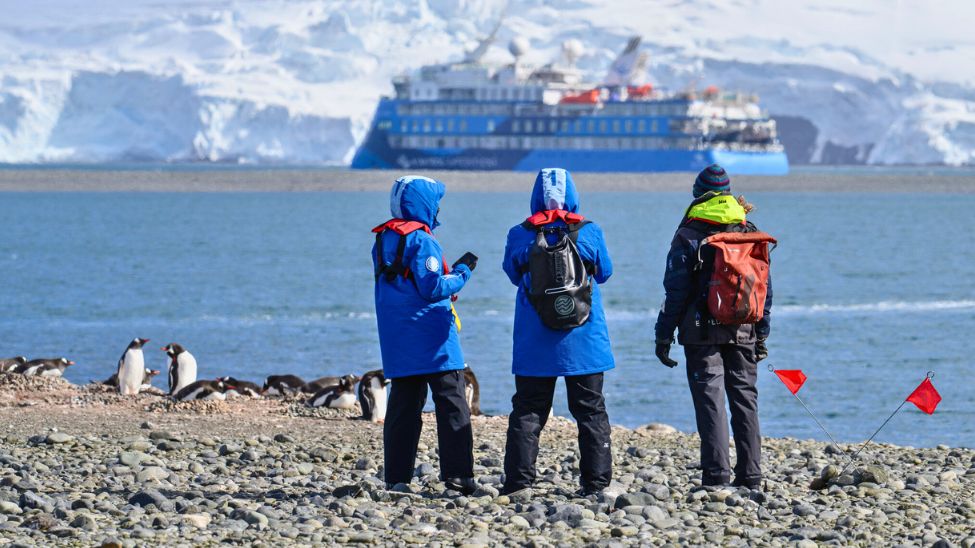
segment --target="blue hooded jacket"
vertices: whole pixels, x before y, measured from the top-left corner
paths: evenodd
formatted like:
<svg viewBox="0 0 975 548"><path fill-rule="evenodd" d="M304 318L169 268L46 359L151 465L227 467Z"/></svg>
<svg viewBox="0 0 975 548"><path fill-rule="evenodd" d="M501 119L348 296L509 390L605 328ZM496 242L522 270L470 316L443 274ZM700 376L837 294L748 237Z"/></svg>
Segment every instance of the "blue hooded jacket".
<svg viewBox="0 0 975 548"><path fill-rule="evenodd" d="M406 238L402 264L410 269L411 278L397 276L391 281L380 275L375 283L375 302L384 376L394 378L464 369L464 360L452 311L450 297L460 291L472 274L469 268L461 263L448 274L443 273L444 258L441 247L432 235L420 229L403 236L388 229L382 235L382 258L385 264L393 264L400 238ZM440 201L445 193L445 186L439 182L422 176L403 176L392 185L390 207L393 218L425 223L431 230L439 225L436 218ZM372 250L374 267L378 267L376 245Z"/></svg>
<svg viewBox="0 0 975 548"><path fill-rule="evenodd" d="M543 377L583 375L597 373L611 369L615 366L599 286L612 276L612 265L601 230L594 222L579 228L577 246L582 259L595 265L591 312L588 322L574 329L565 331L551 329L544 325L527 297L526 291L530 286L530 274L521 272L520 268L528 262L529 251L534 244L537 233L518 224L509 230L502 268L517 289L514 326L512 371L515 375ZM577 192L569 172L559 168L548 168L540 171L536 179L531 200L531 214L547 210L563 209L578 214L579 201ZM566 226L560 219L548 226ZM549 243L555 244L557 235L549 235Z"/></svg>

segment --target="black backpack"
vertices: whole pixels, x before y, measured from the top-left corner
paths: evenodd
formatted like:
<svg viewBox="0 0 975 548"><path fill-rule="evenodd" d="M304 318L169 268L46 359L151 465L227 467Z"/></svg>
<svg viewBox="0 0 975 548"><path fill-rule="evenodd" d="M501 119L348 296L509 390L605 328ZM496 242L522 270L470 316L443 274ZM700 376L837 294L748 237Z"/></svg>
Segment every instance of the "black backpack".
<svg viewBox="0 0 975 548"><path fill-rule="evenodd" d="M578 231L591 221L584 221L561 227L536 226L526 221L522 226L536 233L536 241L529 251L528 264L521 269L530 274L531 282L527 292L528 298L545 326L556 330L569 330L585 324L590 315L592 303L592 276L595 266L583 260L577 248ZM545 234L559 232L562 236L557 243L549 246Z"/></svg>

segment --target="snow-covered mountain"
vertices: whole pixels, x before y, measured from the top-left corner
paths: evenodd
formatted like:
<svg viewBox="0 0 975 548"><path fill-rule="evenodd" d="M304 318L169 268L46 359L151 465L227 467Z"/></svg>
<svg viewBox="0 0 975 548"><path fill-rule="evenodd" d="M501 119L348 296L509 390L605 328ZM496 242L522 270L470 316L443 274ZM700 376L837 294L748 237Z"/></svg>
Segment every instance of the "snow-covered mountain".
<svg viewBox="0 0 975 548"><path fill-rule="evenodd" d="M649 81L673 89L708 85L757 92L778 123L793 163L975 163L975 43L968 22L975 21L975 3L968 0L858 0L424 0L88 0L0 0L0 162L204 161L261 163L340 164L349 160L357 141L363 137L378 96L391 93L391 77L427 64L458 59L503 16L503 24L487 60L510 63L505 47L513 37L526 37L532 46L527 60L541 64L556 58L563 41L575 37L588 47L578 64L597 82L630 35L640 34L651 57Z"/></svg>

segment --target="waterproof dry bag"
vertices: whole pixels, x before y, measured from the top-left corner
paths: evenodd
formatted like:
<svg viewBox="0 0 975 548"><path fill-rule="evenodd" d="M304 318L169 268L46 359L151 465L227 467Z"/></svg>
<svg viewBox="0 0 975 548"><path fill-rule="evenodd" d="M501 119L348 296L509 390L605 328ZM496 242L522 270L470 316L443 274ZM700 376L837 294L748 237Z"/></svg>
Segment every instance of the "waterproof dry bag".
<svg viewBox="0 0 975 548"><path fill-rule="evenodd" d="M759 322L763 318L769 278L770 253L777 243L773 237L763 232L722 232L710 236L702 241L698 251L699 266L703 264L701 251L706 246L715 251L707 291L707 305L709 314L720 324L751 324Z"/></svg>
<svg viewBox="0 0 975 548"><path fill-rule="evenodd" d="M559 330L568 330L583 325L589 319L592 303L592 282L590 269L580 255L576 243L578 230L589 221L584 221L556 229L561 235L559 241L549 246L546 237L546 230L542 227L530 227L536 231L536 242L529 250L528 267L531 281L527 296L543 323L549 328Z"/></svg>

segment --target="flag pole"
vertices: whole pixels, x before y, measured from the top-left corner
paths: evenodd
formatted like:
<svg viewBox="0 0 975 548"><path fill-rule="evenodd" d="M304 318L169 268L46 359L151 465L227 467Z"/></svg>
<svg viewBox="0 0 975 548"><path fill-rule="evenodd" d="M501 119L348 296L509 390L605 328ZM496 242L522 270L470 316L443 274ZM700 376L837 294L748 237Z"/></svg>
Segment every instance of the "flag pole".
<svg viewBox="0 0 975 548"><path fill-rule="evenodd" d="M838 475L842 475L846 471L850 464L853 464L855 459L862 451L903 407L908 401L906 398L887 418L881 425L861 446L854 454L851 459L849 465L848 463ZM930 379L934 377L934 371L928 371L925 378Z"/></svg>
<svg viewBox="0 0 975 548"><path fill-rule="evenodd" d="M843 454L850 458L847 452L840 448L837 442L825 427L797 394L793 392L795 398L802 406L831 441L833 446ZM768 371L775 373L774 365L768 364Z"/></svg>

